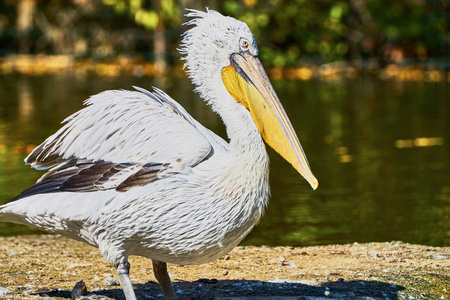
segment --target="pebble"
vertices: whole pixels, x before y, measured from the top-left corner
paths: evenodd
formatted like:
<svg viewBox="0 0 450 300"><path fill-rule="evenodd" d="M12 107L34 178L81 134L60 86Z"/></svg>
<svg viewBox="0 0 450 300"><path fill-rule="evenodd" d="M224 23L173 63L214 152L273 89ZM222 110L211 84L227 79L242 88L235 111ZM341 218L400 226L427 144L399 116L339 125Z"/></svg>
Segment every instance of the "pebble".
<svg viewBox="0 0 450 300"><path fill-rule="evenodd" d="M229 271L228 273L228 270L225 270L222 272L224 276L228 275Z"/></svg>
<svg viewBox="0 0 450 300"><path fill-rule="evenodd" d="M5 288L1 287L0 288L0 297L4 297L6 295L10 293L11 293L13 292Z"/></svg>
<svg viewBox="0 0 450 300"><path fill-rule="evenodd" d="M116 286L118 285L116 281L115 281L113 277L109 277L104 280L104 281L107 286Z"/></svg>
<svg viewBox="0 0 450 300"><path fill-rule="evenodd" d="M71 298L74 299L78 298L82 296L86 296L87 294L87 289L86 284L82 281L80 281L76 283L72 290L71 294Z"/></svg>

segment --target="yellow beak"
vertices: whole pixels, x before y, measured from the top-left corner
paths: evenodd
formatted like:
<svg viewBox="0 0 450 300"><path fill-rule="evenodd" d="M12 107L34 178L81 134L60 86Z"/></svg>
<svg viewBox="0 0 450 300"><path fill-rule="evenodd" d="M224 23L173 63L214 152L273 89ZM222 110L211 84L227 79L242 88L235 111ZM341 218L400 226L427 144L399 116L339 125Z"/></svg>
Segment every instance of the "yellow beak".
<svg viewBox="0 0 450 300"><path fill-rule="evenodd" d="M249 110L256 125L265 142L281 155L285 159L308 181L313 189L318 188L318 182L312 173L306 157L296 134L289 119L276 94L258 58L247 52L233 54L231 57L231 65L222 69L222 78L226 88L233 98Z"/></svg>

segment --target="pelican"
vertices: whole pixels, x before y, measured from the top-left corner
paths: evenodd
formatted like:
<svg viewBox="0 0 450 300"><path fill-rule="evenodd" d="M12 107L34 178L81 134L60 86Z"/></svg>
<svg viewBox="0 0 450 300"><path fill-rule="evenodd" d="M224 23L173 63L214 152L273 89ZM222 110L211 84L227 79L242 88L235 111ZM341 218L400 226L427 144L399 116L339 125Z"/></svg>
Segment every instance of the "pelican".
<svg viewBox="0 0 450 300"><path fill-rule="evenodd" d="M258 58L258 49L251 31L245 23L208 9L204 11L188 10L190 29L185 32L180 49L189 77L200 96L222 119L227 131L228 142L221 138L192 118L184 108L164 92L156 88L152 92L136 87L135 91L117 90L104 91L85 100L85 107L64 120L65 125L31 152L24 162L37 169L51 169L32 186L0 208L0 220L28 225L85 242L98 248L106 260L115 266L120 284L127 300L136 299L130 278L128 256L135 255L147 257L152 260L154 274L160 285L165 299L175 299L175 293L165 263L189 265L206 263L221 257L230 251L251 231L262 215L269 198L269 161L264 141L289 162L309 183L314 189L318 186L296 134Z"/></svg>

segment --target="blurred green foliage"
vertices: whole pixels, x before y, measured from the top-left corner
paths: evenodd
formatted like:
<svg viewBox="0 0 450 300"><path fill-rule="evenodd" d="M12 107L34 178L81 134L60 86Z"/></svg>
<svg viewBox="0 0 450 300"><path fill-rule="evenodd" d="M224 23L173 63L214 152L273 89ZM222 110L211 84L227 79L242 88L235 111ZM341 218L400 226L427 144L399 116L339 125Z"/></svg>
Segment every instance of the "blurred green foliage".
<svg viewBox="0 0 450 300"><path fill-rule="evenodd" d="M186 20L183 16L186 8L204 9L206 6L246 22L252 30L258 42L261 58L271 66L282 67L324 63L339 60L352 60L372 58L382 64L401 61L407 58L420 59L435 58L448 59L450 44L450 17L448 0L257 0L231 0L210 2L201 0L73 0L67 1L45 0L6 0L0 4L0 54L15 52L40 52L85 55L113 55L131 53L153 53L152 30L164 30L169 57L174 57L183 29L180 25ZM32 6L28 17L33 19L19 31L18 21L25 2ZM26 20L26 14L22 14L22 19Z"/></svg>
<svg viewBox="0 0 450 300"><path fill-rule="evenodd" d="M172 26L177 26L180 14L180 7L176 5L175 0L165 0L153 1L153 5L150 5L143 0L103 0L103 3L114 8L116 13L124 15L128 14L132 16L137 24L141 25L147 29L154 30L161 22L166 23Z"/></svg>
<svg viewBox="0 0 450 300"><path fill-rule="evenodd" d="M398 60L402 58L424 58L445 56L450 43L449 28L449 3L444 0L401 0L397 1L377 0L343 0L339 1L329 0L270 0L248 1L226 0L221 8L222 12L234 16L248 24L260 41L260 55L275 66L280 67L296 65L304 58L318 62L372 57L385 61Z"/></svg>

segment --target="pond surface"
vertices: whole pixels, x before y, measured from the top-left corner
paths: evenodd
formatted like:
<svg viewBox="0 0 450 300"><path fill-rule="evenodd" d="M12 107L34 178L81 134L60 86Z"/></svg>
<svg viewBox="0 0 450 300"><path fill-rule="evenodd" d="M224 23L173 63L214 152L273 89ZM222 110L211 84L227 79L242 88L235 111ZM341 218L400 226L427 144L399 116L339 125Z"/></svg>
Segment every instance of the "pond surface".
<svg viewBox="0 0 450 300"><path fill-rule="evenodd" d="M307 182L287 163L270 149L272 196L266 213L259 224L242 244L263 245L287 245L300 246L325 244L400 240L406 242L440 246L450 245L450 130L448 97L450 87L445 83L380 81L369 79L330 82L316 81L301 82L280 80L272 82L298 134L313 171L320 184L316 191L311 190ZM153 79L125 77L117 78L60 76L36 77L2 76L0 80L0 203L4 203L35 182L43 173L24 165L23 160L33 148L58 129L63 119L80 108L84 99L105 89L129 89L134 85L149 89L154 85L162 88L178 101L200 122L222 136L226 133L220 120L192 91L192 87L186 78L158 82ZM0 235L30 234L38 232L25 226L0 223Z"/></svg>

